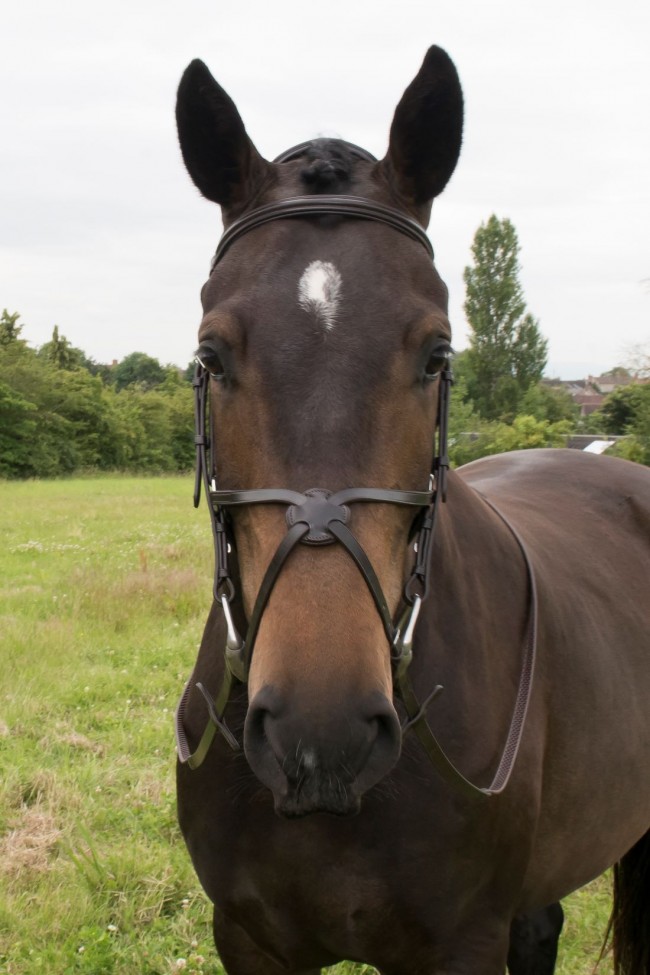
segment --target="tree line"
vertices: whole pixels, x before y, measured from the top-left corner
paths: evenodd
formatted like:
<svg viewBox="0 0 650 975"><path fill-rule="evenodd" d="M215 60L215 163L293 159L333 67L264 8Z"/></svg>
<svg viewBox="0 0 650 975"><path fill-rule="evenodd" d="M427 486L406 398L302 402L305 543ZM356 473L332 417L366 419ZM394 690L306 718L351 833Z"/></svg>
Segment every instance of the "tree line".
<svg viewBox="0 0 650 975"><path fill-rule="evenodd" d="M34 350L21 336L20 314L4 311L0 320L0 476L7 478L53 477L88 470L147 472L171 472L188 470L193 465L193 407L189 375L172 366L162 367L157 360L143 353L133 353L112 367L98 364L68 342L55 326L51 341Z"/></svg>
<svg viewBox="0 0 650 975"><path fill-rule="evenodd" d="M23 339L19 313L4 311L0 320L0 477L19 478L60 476L86 470L148 472L179 472L191 469L194 462L191 366L184 370L164 365L145 353L135 352L112 366L98 364L68 342L55 326L51 340L35 350ZM465 269L466 298L464 309L471 330L469 348L455 356L450 432L450 457L455 467L487 454L532 447L564 446L571 432L626 435L613 452L650 465L650 384L633 384L610 394L601 410L583 419L569 394L541 382L547 359L547 343L534 316L527 310L520 280L519 243L512 222L492 216L477 230L472 247L473 263Z"/></svg>

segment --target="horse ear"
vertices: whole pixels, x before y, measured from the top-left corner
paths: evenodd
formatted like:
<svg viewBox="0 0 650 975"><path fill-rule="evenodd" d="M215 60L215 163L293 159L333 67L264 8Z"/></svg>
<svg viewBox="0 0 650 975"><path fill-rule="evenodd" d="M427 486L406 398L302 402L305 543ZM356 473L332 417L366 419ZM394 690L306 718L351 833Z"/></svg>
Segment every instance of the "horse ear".
<svg viewBox="0 0 650 975"><path fill-rule="evenodd" d="M261 157L247 134L242 120L233 101L215 80L204 63L198 59L191 62L183 74L177 93L176 116L179 139L184 162L194 183L205 197L227 208L241 206L251 197L260 183L271 170L271 165Z"/></svg>
<svg viewBox="0 0 650 975"><path fill-rule="evenodd" d="M404 93L396 109L390 132L389 150L381 165L390 183L407 202L417 207L428 204L443 191L454 170L460 153L463 123L463 97L459 79L453 62L442 48L431 46L428 51L419 72Z"/></svg>

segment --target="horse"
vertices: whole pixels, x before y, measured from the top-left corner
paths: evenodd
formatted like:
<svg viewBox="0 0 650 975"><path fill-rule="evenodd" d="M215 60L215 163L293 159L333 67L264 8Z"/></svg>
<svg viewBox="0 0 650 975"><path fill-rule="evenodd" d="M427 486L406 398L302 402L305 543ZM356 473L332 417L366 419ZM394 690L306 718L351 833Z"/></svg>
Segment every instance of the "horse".
<svg viewBox="0 0 650 975"><path fill-rule="evenodd" d="M220 205L225 229L204 288L195 379L197 474L195 505L206 490L215 546L214 593L197 660L177 711L179 824L200 882L214 905L214 941L228 975L312 975L341 960L366 963L386 975L450 975L551 972L562 918L561 898L614 866L613 946L617 975L650 973L650 663L648 647L650 472L628 461L569 450L526 450L487 458L450 470L447 431L452 352L447 290L436 269L426 229L433 204L455 170L462 139L464 96L449 55L434 45L398 103L383 160L344 140L316 139L268 161L256 150L234 103L200 60L188 65L178 88L176 115L181 151L189 175L203 196Z"/></svg>

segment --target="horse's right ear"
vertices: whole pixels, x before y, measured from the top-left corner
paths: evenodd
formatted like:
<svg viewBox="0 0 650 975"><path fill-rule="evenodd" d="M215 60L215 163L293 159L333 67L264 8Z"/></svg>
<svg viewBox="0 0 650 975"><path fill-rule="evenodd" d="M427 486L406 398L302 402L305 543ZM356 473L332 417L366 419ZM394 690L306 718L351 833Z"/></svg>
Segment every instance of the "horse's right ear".
<svg viewBox="0 0 650 975"><path fill-rule="evenodd" d="M271 165L262 158L248 136L241 118L233 101L214 79L203 61L193 60L184 72L177 93L176 116L179 139L184 162L193 181L204 196L226 208L241 208L253 194L271 170Z"/></svg>

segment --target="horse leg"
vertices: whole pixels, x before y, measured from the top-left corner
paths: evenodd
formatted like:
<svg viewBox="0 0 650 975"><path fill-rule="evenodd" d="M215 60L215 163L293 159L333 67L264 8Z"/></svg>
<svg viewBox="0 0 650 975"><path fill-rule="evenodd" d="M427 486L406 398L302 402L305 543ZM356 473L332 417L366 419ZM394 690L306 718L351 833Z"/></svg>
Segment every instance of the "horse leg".
<svg viewBox="0 0 650 975"><path fill-rule="evenodd" d="M622 858L614 867L614 890L613 907L607 935L612 937L615 975L647 975L650 971L650 832L647 832Z"/></svg>
<svg viewBox="0 0 650 975"><path fill-rule="evenodd" d="M429 929L430 944L419 942L417 946L410 945L408 939L401 942L401 951L394 951L392 960L377 963L381 975L504 975L509 942L510 921L508 917L498 918L491 913L488 906L483 903L479 916L466 916L463 923L456 922L453 929L443 930L439 927Z"/></svg>
<svg viewBox="0 0 650 975"><path fill-rule="evenodd" d="M510 975L553 975L556 961L559 939L563 924L564 916L560 903L555 903L545 908L528 914L519 915L513 919L510 931L510 944L507 961L507 965Z"/></svg>
<svg viewBox="0 0 650 975"><path fill-rule="evenodd" d="M227 975L320 975L320 969L300 970L289 969L273 960L255 944L245 931L236 923L224 917L215 905L213 916L213 931L216 948Z"/></svg>

